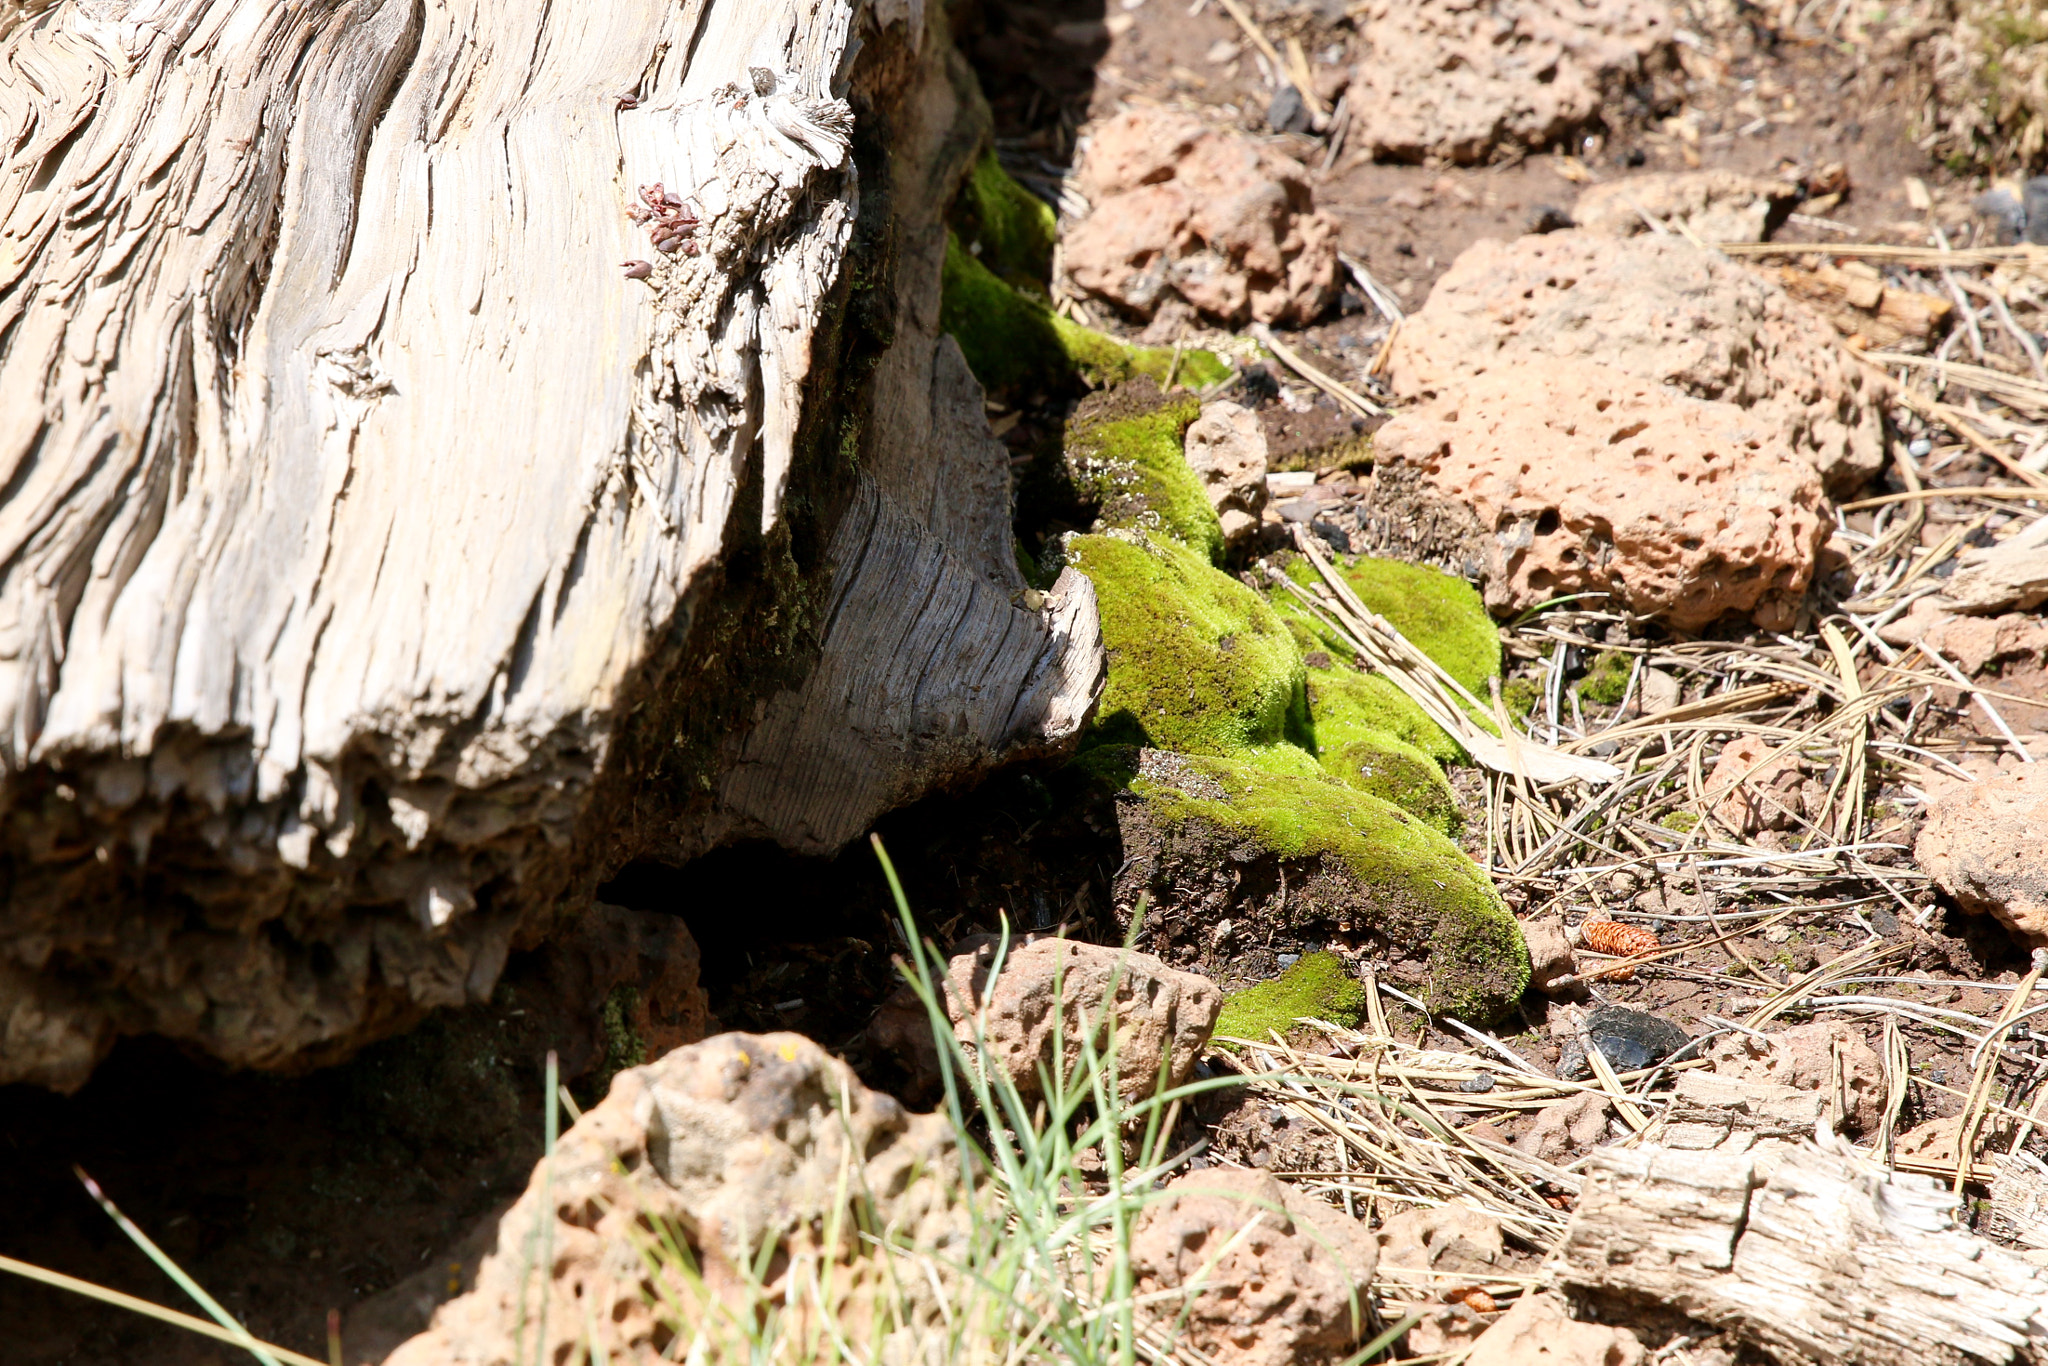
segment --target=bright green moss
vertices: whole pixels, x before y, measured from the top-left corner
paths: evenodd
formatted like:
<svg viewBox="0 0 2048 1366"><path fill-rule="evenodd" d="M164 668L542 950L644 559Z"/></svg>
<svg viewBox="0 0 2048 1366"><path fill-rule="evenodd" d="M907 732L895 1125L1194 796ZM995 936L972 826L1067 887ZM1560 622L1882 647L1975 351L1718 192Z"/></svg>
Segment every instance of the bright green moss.
<svg viewBox="0 0 2048 1366"><path fill-rule="evenodd" d="M1658 824L1668 829L1681 834L1689 833L1700 825L1700 818L1696 813L1688 810L1674 810L1658 818Z"/></svg>
<svg viewBox="0 0 2048 1366"><path fill-rule="evenodd" d="M1349 786L1404 809L1450 836L1461 830L1462 820L1454 793L1441 768L1428 754L1380 732L1334 747L1323 747L1320 757L1322 769Z"/></svg>
<svg viewBox="0 0 2048 1366"><path fill-rule="evenodd" d="M1543 689L1535 680L1525 677L1518 677L1503 684L1501 690L1502 707L1513 717L1526 720L1543 701Z"/></svg>
<svg viewBox="0 0 2048 1366"><path fill-rule="evenodd" d="M1620 705L1626 695L1633 672L1634 656L1622 651L1601 651L1595 657L1585 675L1576 685L1581 701L1608 706Z"/></svg>
<svg viewBox="0 0 2048 1366"><path fill-rule="evenodd" d="M1403 807L1448 834L1455 834L1460 824L1455 797L1439 765L1467 761L1463 749L1389 678L1337 663L1350 649L1333 633L1325 630L1282 589L1271 599L1310 660L1307 681L1313 745L1328 772L1353 787ZM1475 589L1457 577L1402 562L1361 558L1338 569L1365 607L1386 619L1482 701L1487 698L1500 661L1497 633ZM1304 557L1295 559L1287 571L1298 583L1314 583L1320 577Z"/></svg>
<svg viewBox="0 0 2048 1366"><path fill-rule="evenodd" d="M1036 393L1054 394L1110 385L1143 373L1165 383L1170 369L1177 384L1200 388L1229 377L1229 365L1205 350L1184 350L1176 369L1171 348L1134 348L1057 315L1040 295L1015 288L990 270L949 232L942 284L941 327L956 338L971 369L987 390L1000 394Z"/></svg>
<svg viewBox="0 0 2048 1366"><path fill-rule="evenodd" d="M1438 763L1464 762L1464 750L1387 677L1333 666L1309 668L1306 675L1314 744L1319 753L1371 739L1387 739L1409 746Z"/></svg>
<svg viewBox="0 0 2048 1366"><path fill-rule="evenodd" d="M1343 899L1380 935L1423 964L1422 997L1432 1008L1470 1019L1491 1020L1507 1010L1527 986L1530 960L1519 927L1484 873L1443 833L1392 804L1325 779L1278 774L1228 759L1185 757L1193 781L1174 786L1135 774L1125 781L1130 791L1146 800L1153 821L1165 829L1191 825L1219 828L1228 840L1289 861L1317 859L1351 884ZM1302 901L1315 902L1316 894L1305 892Z"/></svg>
<svg viewBox="0 0 2048 1366"><path fill-rule="evenodd" d="M1070 540L1067 562L1088 575L1094 584L1110 673L1087 744L1136 744L1194 755L1242 755L1251 749L1282 745L1302 731L1306 714L1301 656L1285 627L1259 595L1210 565L1202 554L1170 540L1091 535ZM1290 762L1267 756L1266 764Z"/></svg>
<svg viewBox="0 0 2048 1366"><path fill-rule="evenodd" d="M1052 207L1022 187L1006 173L991 148L976 162L948 218L958 238L972 248L979 247L979 261L1002 279L1043 285L1050 280L1058 220Z"/></svg>
<svg viewBox="0 0 2048 1366"><path fill-rule="evenodd" d="M1476 589L1462 578L1428 567L1392 560L1361 557L1337 568L1346 583L1368 609L1387 619L1411 642L1478 698L1487 698L1488 680L1500 676L1501 649L1497 630ZM1303 583L1319 578L1304 558L1290 565L1290 572Z"/></svg>
<svg viewBox="0 0 2048 1366"><path fill-rule="evenodd" d="M1273 1032L1284 1036L1303 1018L1313 1018L1348 1028L1356 1026L1366 1015L1366 988L1351 975L1344 961L1326 951L1304 955L1277 979L1262 982L1227 997L1213 1034L1264 1042Z"/></svg>
<svg viewBox="0 0 2048 1366"><path fill-rule="evenodd" d="M1212 564L1221 564L1224 552L1223 532L1201 482L1182 453L1185 430L1199 415L1199 402L1190 396L1167 400L1149 410L1116 417L1114 409L1094 419L1077 414L1067 433L1066 459L1069 476L1082 499L1097 508L1102 529L1164 534L1203 554ZM1092 397L1083 405L1096 404L1104 400Z"/></svg>

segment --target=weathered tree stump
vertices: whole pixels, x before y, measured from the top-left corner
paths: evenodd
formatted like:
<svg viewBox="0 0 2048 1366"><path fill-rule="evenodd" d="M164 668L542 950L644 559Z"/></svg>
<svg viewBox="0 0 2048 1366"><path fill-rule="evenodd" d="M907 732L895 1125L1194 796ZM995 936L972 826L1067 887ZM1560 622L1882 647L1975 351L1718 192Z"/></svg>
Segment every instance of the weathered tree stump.
<svg viewBox="0 0 2048 1366"><path fill-rule="evenodd" d="M944 211L987 120L936 18L901 0L623 0L596 8L489 1L68 0L0 9L0 511L0 1080L77 1086L118 1035L154 1031L239 1066L294 1068L338 1057L437 1006L487 997L512 944L533 941L629 858L687 859L725 838L768 837L812 853L837 848L892 804L1076 735L1103 668L1089 584L1074 574L1031 596L1010 555L1008 463L955 346L936 335ZM629 214L657 181L701 220L687 245L661 252Z"/></svg>

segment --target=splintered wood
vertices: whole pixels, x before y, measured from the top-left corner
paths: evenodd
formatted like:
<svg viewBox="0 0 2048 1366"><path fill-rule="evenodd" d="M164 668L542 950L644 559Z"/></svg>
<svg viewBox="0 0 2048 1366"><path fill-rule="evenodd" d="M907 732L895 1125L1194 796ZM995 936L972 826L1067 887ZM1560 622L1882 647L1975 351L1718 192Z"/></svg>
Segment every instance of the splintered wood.
<svg viewBox="0 0 2048 1366"><path fill-rule="evenodd" d="M1887 1173L1847 1153L1807 1147L1781 1149L1776 1156L1612 1147L1591 1154L1580 1200L1562 1246L1563 1280L1574 1293L1622 1307L1648 1300L1729 1332L1778 1363L1936 1366L2048 1361L2048 1273L1969 1234L1957 1224L1958 1200L1929 1178Z"/></svg>

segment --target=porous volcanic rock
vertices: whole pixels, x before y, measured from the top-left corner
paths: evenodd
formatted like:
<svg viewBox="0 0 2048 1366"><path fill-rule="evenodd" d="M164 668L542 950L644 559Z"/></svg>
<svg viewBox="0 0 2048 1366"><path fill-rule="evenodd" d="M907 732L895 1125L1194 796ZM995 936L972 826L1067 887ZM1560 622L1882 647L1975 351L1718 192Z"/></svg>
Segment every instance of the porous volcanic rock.
<svg viewBox="0 0 2048 1366"><path fill-rule="evenodd" d="M1218 517L1227 543L1241 543L1259 528L1261 512L1267 504L1268 446L1264 430L1256 414L1239 404L1220 400L1203 405L1200 415L1185 432L1185 460L1200 478Z"/></svg>
<svg viewBox="0 0 2048 1366"><path fill-rule="evenodd" d="M1633 1330L1571 1320L1563 1298L1551 1292L1525 1294L1478 1338L1464 1366L1639 1366L1646 1358L1645 1350Z"/></svg>
<svg viewBox="0 0 2048 1366"><path fill-rule="evenodd" d="M1810 1091L1831 1087L1830 1108L1846 1099L1846 1109L1831 1116L1835 1125L1863 1134L1875 1133L1887 1095L1884 1063L1859 1030L1842 1021L1820 1021L1783 1030L1764 1039L1744 1034L1719 1041L1708 1053L1715 1073L1741 1081L1770 1083ZM1836 1054L1840 1054L1838 1082Z"/></svg>
<svg viewBox="0 0 2048 1366"><path fill-rule="evenodd" d="M478 1269L475 1290L440 1307L427 1331L398 1348L385 1366L509 1366L514 1360L560 1362L603 1355L611 1361L654 1361L678 1326L663 1310L646 1253L654 1247L649 1230L667 1228L693 1252L710 1295L736 1295L765 1236L778 1240L778 1255L764 1261L771 1298L778 1284L795 1284L822 1260L839 1261L835 1279L849 1319L858 1317L869 1267L859 1252L861 1215L943 1259L967 1224L950 1124L941 1115L908 1113L894 1098L867 1089L847 1066L801 1035L733 1033L677 1050L653 1064L619 1073L607 1097L561 1136L547 1176L541 1170L500 1222L495 1250ZM533 1275L539 1239L552 1247L552 1276Z"/></svg>
<svg viewBox="0 0 2048 1366"><path fill-rule="evenodd" d="M1225 1366L1308 1366L1345 1357L1364 1324L1364 1298L1376 1266L1377 1250L1366 1226L1256 1170L1210 1169L1181 1175L1166 1186L1161 1200L1144 1208L1132 1233L1130 1257L1140 1294L1184 1289L1199 1280L1204 1286L1186 1306L1182 1340Z"/></svg>
<svg viewBox="0 0 2048 1366"><path fill-rule="evenodd" d="M1405 1211L1387 1218L1377 1234L1382 1268L1399 1268L1421 1272L1467 1273L1481 1279L1500 1262L1505 1252L1500 1221L1469 1203L1455 1200L1448 1204Z"/></svg>
<svg viewBox="0 0 2048 1366"><path fill-rule="evenodd" d="M1080 1040L1108 1003L1118 1051L1117 1062L1123 1093L1132 1100L1154 1092L1163 1070L1167 1087L1186 1082L1222 1008L1222 991L1205 977L1171 968L1153 955L1056 938L1014 942L991 980L1001 939L984 933L961 941L950 954L944 986L946 1008L957 1038L972 1054L977 1029L985 1029L983 1045L1026 1100L1040 1095L1039 1069L1078 1065ZM940 1074L928 1011L907 986L890 998L869 1028L869 1038L906 1062L920 1082L936 1081ZM1065 1037L1056 1059L1055 1036Z"/></svg>
<svg viewBox="0 0 2048 1366"><path fill-rule="evenodd" d="M1678 629L1695 630L1728 613L1746 613L1767 630L1789 628L1826 534L1820 481L1761 417L1730 404L1692 399L1608 365L1529 354L1444 385L1433 399L1397 416L1375 435L1383 482L1469 511L1485 573L1487 606L1497 614L1523 610L1565 593L1607 593L1637 615L1662 617Z"/></svg>
<svg viewBox="0 0 2048 1366"><path fill-rule="evenodd" d="M1670 69L1673 15L1661 0L1373 0L1353 12L1365 53L1355 67L1348 95L1355 144L1379 160L1418 161L1430 156L1467 164L1556 142L1615 108Z"/></svg>
<svg viewBox="0 0 2048 1366"><path fill-rule="evenodd" d="M1651 223L1681 225L1705 242L1763 241L1773 216L1789 209L1801 196L1800 186L1784 180L1761 178L1718 169L1644 174L1592 186L1582 191L1572 213L1580 229L1611 236L1633 236L1654 231Z"/></svg>
<svg viewBox="0 0 2048 1366"><path fill-rule="evenodd" d="M1087 216L1067 229L1062 246L1063 269L1073 285L1144 318L1175 294L1200 312L1222 322L1308 323L1334 298L1337 286L1337 228L1331 216L1315 210L1307 170L1298 162L1239 133L1207 128L1195 117L1156 107L1130 110L1097 127L1080 164L1077 183L1093 207Z"/></svg>
<svg viewBox="0 0 2048 1366"><path fill-rule="evenodd" d="M1388 380L1403 400L1448 394L1477 374L1546 357L1590 360L1699 398L1734 404L1813 467L1832 491L1855 488L1877 472L1884 459L1882 407L1888 384L1842 349L1834 330L1757 274L1674 236L1610 237L1570 230L1503 242L1483 239L1460 255L1400 331L1388 355Z"/></svg>
<svg viewBox="0 0 2048 1366"><path fill-rule="evenodd" d="M1936 796L1916 841L1915 856L1921 868L1968 912L1988 913L2036 946L2048 945L2048 811L2048 766L2036 763L1983 781L1957 784Z"/></svg>

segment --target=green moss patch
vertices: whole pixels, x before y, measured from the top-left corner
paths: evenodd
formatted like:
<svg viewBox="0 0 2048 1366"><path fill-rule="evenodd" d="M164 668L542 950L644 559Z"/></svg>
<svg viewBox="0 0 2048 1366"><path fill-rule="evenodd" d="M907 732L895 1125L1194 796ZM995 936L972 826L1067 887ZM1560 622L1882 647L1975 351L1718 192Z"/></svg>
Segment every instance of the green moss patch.
<svg viewBox="0 0 2048 1366"><path fill-rule="evenodd" d="M1117 888L1119 904L1133 904L1139 891L1148 892L1168 923L1158 933L1200 943L1203 927L1188 923L1194 906L1209 906L1219 868L1229 867L1240 904L1260 903L1263 926L1308 935L1340 931L1370 934L1430 1007L1469 1019L1492 1020L1510 1008L1527 985L1530 959L1518 925L1483 872L1439 830L1391 803L1320 777L1282 775L1229 759L1147 753L1122 760L1124 799L1118 805L1120 831L1131 866ZM1116 776L1106 755L1097 771L1106 779ZM1262 879L1271 876L1276 892L1269 896Z"/></svg>
<svg viewBox="0 0 2048 1366"><path fill-rule="evenodd" d="M1190 395L1166 396L1148 379L1141 379L1083 400L1068 425L1065 449L1066 472L1077 496L1097 511L1098 529L1163 534L1200 553L1212 563L1220 564L1225 550L1222 529L1201 482L1184 457L1184 434L1200 412L1199 402Z"/></svg>
<svg viewBox="0 0 2048 1366"><path fill-rule="evenodd" d="M1456 835L1463 825L1455 794L1443 772L1430 755L1391 737L1376 733L1333 748L1324 746L1320 758L1322 768L1330 775L1360 791L1400 807L1448 835Z"/></svg>
<svg viewBox="0 0 2048 1366"><path fill-rule="evenodd" d="M1110 673L1087 744L1130 744L1200 755L1230 756L1285 743L1306 725L1302 658L1285 626L1259 595L1210 565L1205 556L1172 540L1090 535L1071 539L1067 559L1094 582Z"/></svg>
<svg viewBox="0 0 2048 1366"><path fill-rule="evenodd" d="M1285 1036L1300 1019L1311 1018L1350 1028L1366 1017L1366 990L1340 958L1326 951L1304 955L1277 979L1257 984L1227 997L1213 1034L1264 1042L1273 1032Z"/></svg>
<svg viewBox="0 0 2048 1366"><path fill-rule="evenodd" d="M1620 705L1626 695L1633 671L1634 656L1622 651L1601 651L1595 657L1584 676L1576 685L1581 701L1608 706Z"/></svg>
<svg viewBox="0 0 2048 1366"><path fill-rule="evenodd" d="M1176 366L1172 348L1131 347L1055 314L1045 298L1000 278L949 232L942 284L941 329L954 335L973 373L989 391L1001 395L1058 394L1115 384L1141 374L1194 387L1216 383L1231 374L1227 364L1207 350L1184 350Z"/></svg>
<svg viewBox="0 0 2048 1366"><path fill-rule="evenodd" d="M1021 186L1007 174L992 149L984 152L967 178L948 218L955 234L982 263L1001 279L1043 286L1050 280L1058 219L1051 206Z"/></svg>

